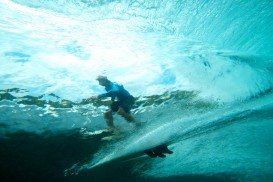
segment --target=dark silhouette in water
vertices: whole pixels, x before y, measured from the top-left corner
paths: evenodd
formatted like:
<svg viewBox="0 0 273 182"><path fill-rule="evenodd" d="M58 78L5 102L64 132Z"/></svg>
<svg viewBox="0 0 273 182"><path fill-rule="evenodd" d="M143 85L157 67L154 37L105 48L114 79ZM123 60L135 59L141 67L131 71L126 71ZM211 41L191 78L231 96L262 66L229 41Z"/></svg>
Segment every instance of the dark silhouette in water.
<svg viewBox="0 0 273 182"><path fill-rule="evenodd" d="M167 156L164 154L171 154L174 152L170 150L169 150L166 144L162 144L162 145L157 146L153 148L145 150L144 153L146 153L149 157L153 158L158 157L164 158Z"/></svg>

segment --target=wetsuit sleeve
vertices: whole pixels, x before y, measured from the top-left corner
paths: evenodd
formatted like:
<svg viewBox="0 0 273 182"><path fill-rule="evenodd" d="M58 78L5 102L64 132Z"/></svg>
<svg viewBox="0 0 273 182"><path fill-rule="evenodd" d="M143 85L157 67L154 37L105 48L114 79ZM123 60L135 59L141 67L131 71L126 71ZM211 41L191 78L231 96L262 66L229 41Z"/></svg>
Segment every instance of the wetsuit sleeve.
<svg viewBox="0 0 273 182"><path fill-rule="evenodd" d="M109 93L109 92L106 93L98 95L99 100L101 98L107 97L111 97Z"/></svg>
<svg viewBox="0 0 273 182"><path fill-rule="evenodd" d="M114 101L114 100L117 95L119 91L119 88L115 85L114 84L111 90L110 90L106 93L98 95L98 98L111 97L111 100Z"/></svg>

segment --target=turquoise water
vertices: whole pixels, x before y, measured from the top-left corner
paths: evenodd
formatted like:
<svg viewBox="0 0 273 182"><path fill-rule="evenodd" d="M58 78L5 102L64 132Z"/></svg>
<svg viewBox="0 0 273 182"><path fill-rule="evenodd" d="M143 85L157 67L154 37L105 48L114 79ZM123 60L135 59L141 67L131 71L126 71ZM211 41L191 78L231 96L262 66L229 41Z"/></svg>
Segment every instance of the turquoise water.
<svg viewBox="0 0 273 182"><path fill-rule="evenodd" d="M225 1L175 1L85 0L2 0L0 4L0 122L1 162L1 175L5 181L16 180L95 181L125 181L129 180L142 181L273 181L273 134L273 96L272 92L273 78L273 24L273 4L271 0L259 1L245 1L241 0ZM111 80L123 84L137 100L132 112L141 124L139 128L125 122L118 115L114 115L115 122L120 132L109 140L113 133L105 131L107 127L103 118L103 112L107 110L110 101L105 100L87 99L104 92L95 79L100 74L107 75ZM118 158L128 156L164 142L169 143L169 147L175 153L164 159L152 159L142 157L126 162L116 162ZM94 169L94 165L110 162L107 168Z"/></svg>

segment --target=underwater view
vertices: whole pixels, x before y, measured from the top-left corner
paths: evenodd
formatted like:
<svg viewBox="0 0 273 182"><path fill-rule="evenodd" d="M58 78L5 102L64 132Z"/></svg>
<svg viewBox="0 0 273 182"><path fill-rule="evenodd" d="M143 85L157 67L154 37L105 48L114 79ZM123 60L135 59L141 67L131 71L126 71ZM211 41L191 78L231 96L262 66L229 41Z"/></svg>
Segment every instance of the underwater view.
<svg viewBox="0 0 273 182"><path fill-rule="evenodd" d="M180 181L245 182L252 181L273 182L273 0L230 0L226 1L208 0L41 0L0 0L0 178L0 182L23 181L60 181L76 182L99 181L116 182L123 181L172 182ZM134 102L123 116L120 111L127 106L117 105L118 110L107 115L113 99L108 88L97 79L107 77L109 83L119 83L118 89L126 89L134 98ZM151 158L150 152L163 145L168 152ZM109 117L113 119L114 128L109 127Z"/></svg>

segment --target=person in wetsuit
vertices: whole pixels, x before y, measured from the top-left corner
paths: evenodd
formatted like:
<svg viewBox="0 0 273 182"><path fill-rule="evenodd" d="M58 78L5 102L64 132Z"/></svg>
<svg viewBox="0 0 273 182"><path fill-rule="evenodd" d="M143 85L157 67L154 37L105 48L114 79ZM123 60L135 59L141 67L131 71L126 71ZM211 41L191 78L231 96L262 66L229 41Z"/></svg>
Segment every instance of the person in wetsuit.
<svg viewBox="0 0 273 182"><path fill-rule="evenodd" d="M96 80L98 81L100 85L105 87L106 93L98 95L97 97L98 99L107 97L111 97L112 102L110 106L110 109L104 113L104 117L108 126L111 128L116 128L114 127L113 118L113 112L115 112L123 117L129 122L135 122L135 118L133 116L130 112L131 109L134 103L134 98L127 90L126 91L122 85L112 82L105 76L98 76Z"/></svg>

